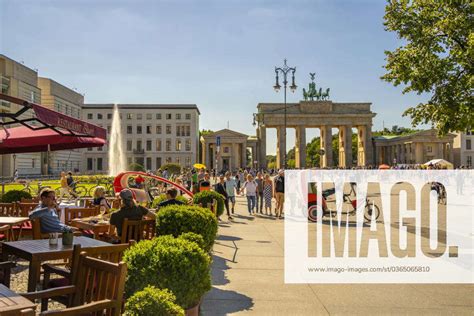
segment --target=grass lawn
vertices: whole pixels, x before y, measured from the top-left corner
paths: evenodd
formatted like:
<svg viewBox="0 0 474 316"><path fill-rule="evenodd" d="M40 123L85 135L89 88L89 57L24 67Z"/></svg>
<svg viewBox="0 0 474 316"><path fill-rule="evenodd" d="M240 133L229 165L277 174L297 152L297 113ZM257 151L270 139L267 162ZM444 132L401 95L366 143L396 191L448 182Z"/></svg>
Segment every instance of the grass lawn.
<svg viewBox="0 0 474 316"><path fill-rule="evenodd" d="M22 190L26 187L24 185L17 183L6 183L5 186L4 191L5 193L11 190ZM52 188L52 189L56 189L60 187L60 181L58 180L44 180L46 181L41 181L41 186L48 186ZM30 183L30 187L32 194L32 195L36 195L36 192L38 188L38 181L33 181ZM78 186L83 186L87 188L88 192L92 188L97 186L97 184L95 183L79 183ZM0 186L0 193L2 192Z"/></svg>

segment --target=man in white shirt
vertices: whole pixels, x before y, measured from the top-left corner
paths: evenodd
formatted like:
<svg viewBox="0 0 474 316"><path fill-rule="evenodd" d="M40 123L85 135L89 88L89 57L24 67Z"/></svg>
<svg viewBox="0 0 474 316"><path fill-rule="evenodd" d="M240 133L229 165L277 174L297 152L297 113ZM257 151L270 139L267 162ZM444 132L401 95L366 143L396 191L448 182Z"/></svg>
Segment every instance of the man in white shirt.
<svg viewBox="0 0 474 316"><path fill-rule="evenodd" d="M231 173L229 171L224 174L226 178L224 186L226 190L228 199L228 202L231 202L232 204L231 212L234 213L235 201L235 192L237 188L237 184L235 179L231 177Z"/></svg>

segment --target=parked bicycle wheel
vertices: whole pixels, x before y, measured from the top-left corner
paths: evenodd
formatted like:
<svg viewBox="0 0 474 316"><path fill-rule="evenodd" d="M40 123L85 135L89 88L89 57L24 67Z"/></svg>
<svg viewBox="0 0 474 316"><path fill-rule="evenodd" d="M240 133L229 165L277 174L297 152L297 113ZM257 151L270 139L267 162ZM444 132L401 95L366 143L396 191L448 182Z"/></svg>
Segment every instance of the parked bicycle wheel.
<svg viewBox="0 0 474 316"><path fill-rule="evenodd" d="M30 187L25 187L21 190L28 193L31 195L33 193Z"/></svg>
<svg viewBox="0 0 474 316"><path fill-rule="evenodd" d="M59 187L54 190L55 192L56 197L57 199L60 195L61 191Z"/></svg>
<svg viewBox="0 0 474 316"><path fill-rule="evenodd" d="M79 197L85 197L87 195L88 191L86 187L82 186L77 186L74 191L75 194Z"/></svg>
<svg viewBox="0 0 474 316"><path fill-rule="evenodd" d="M316 222L321 221L323 213L321 209L321 208L316 205L310 205L308 208L308 220L312 222Z"/></svg>
<svg viewBox="0 0 474 316"><path fill-rule="evenodd" d="M369 221L369 223L372 219L377 220L380 215L380 210L378 206L368 201L366 206L365 209L364 216L365 220Z"/></svg>

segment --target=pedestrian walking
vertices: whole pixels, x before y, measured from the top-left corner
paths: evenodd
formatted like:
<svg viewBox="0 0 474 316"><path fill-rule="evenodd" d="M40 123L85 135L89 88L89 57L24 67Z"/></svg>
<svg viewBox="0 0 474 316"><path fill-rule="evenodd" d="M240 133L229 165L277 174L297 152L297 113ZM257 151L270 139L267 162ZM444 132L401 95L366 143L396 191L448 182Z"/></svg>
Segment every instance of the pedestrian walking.
<svg viewBox="0 0 474 316"><path fill-rule="evenodd" d="M253 215L251 214L256 212L254 211L256 201L257 187L257 183L256 183L251 175L247 175L247 180L242 186L240 190L241 194L245 189L247 199L247 203L249 215Z"/></svg>
<svg viewBox="0 0 474 316"><path fill-rule="evenodd" d="M228 170L225 175L226 179L225 184L226 191L228 198L228 202L232 203L231 208L232 215L234 213L235 203L235 192L238 191L237 187L237 183L235 179L231 177L231 174Z"/></svg>
<svg viewBox="0 0 474 316"><path fill-rule="evenodd" d="M227 213L228 219L231 220L233 219L230 213L229 204L229 199L226 188L226 184L225 179L223 175L220 175L219 177L219 181L216 185L215 187L216 191L217 192L224 196L225 200L224 199L224 203Z"/></svg>
<svg viewBox="0 0 474 316"><path fill-rule="evenodd" d="M281 219L282 218L284 202L285 193L284 184L284 170L280 169L277 176L275 177L274 182L274 195L276 199L276 204L275 215L276 217Z"/></svg>
<svg viewBox="0 0 474 316"><path fill-rule="evenodd" d="M271 204L273 196L273 183L270 178L270 174L265 174L265 179L263 185L263 194L265 202L265 214L268 215L272 216Z"/></svg>
<svg viewBox="0 0 474 316"><path fill-rule="evenodd" d="M263 203L264 205L263 192L264 188L263 187L264 180L261 172L258 172L255 181L257 184L256 204L256 212L258 212L261 214L263 214Z"/></svg>

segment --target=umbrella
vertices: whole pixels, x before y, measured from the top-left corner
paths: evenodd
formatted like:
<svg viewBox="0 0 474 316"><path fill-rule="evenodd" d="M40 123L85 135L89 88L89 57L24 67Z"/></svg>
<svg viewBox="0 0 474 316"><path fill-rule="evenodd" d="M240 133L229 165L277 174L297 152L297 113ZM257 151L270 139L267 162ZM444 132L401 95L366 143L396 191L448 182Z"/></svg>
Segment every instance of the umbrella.
<svg viewBox="0 0 474 316"><path fill-rule="evenodd" d="M390 169L390 166L385 164L381 164L383 165L379 165L379 169L381 170L385 170Z"/></svg>
<svg viewBox="0 0 474 316"><path fill-rule="evenodd" d="M439 165L448 169L453 169L453 164L448 161L447 161L443 159L434 159L425 163L424 165L428 166L433 165Z"/></svg>
<svg viewBox="0 0 474 316"><path fill-rule="evenodd" d="M0 154L39 152L45 152L49 150L53 151L78 148L93 147L102 147L105 143L105 139L97 137L65 136L59 134L51 129L33 130L24 126L20 126L7 129L0 130Z"/></svg>
<svg viewBox="0 0 474 316"><path fill-rule="evenodd" d="M193 165L194 168L199 169L206 169L206 166L203 164L202 164L197 163Z"/></svg>

